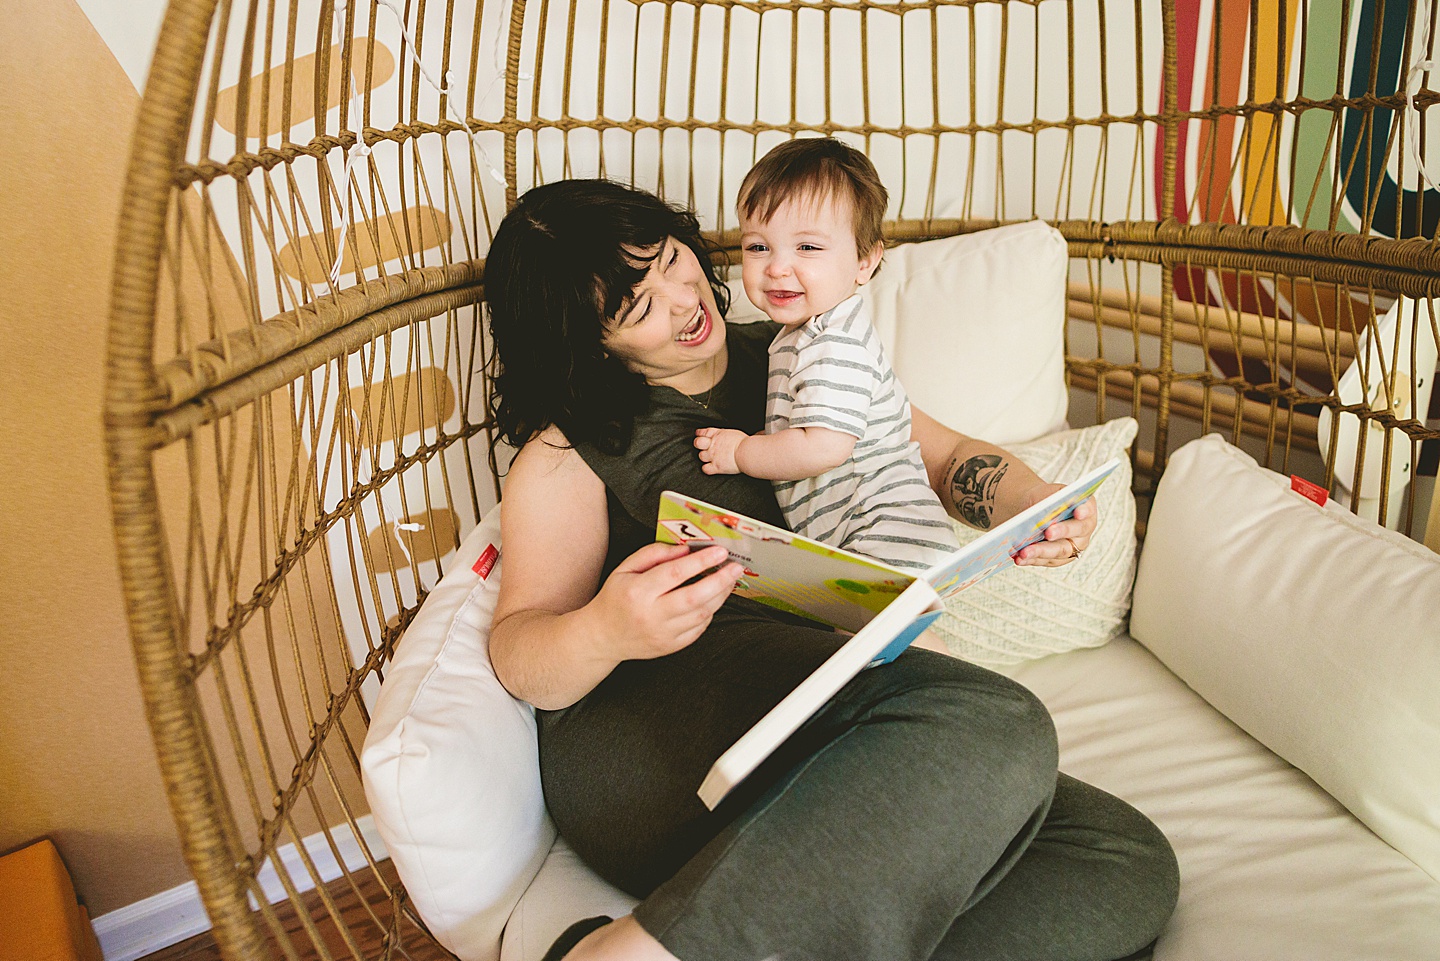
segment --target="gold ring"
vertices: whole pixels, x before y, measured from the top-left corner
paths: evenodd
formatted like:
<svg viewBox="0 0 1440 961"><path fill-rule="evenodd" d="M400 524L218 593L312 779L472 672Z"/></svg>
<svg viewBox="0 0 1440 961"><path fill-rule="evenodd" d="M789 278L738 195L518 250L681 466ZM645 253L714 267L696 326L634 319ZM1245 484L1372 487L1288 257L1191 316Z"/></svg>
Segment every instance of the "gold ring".
<svg viewBox="0 0 1440 961"><path fill-rule="evenodd" d="M1078 546L1072 538L1066 537L1065 540L1070 544L1071 552L1067 559L1076 559L1080 557L1082 553Z"/></svg>

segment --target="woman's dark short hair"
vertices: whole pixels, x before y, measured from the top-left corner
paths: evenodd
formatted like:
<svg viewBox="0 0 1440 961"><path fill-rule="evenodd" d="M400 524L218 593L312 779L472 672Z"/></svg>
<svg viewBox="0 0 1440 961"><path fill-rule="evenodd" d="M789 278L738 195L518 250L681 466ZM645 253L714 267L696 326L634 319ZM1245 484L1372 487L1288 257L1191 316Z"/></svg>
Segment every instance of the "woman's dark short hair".
<svg viewBox="0 0 1440 961"><path fill-rule="evenodd" d="M646 192L606 180L567 180L535 187L523 195L497 228L485 267L485 296L498 364L490 406L501 438L517 448L551 425L560 428L571 443L590 442L613 454L627 447L635 417L649 400L644 378L604 351L601 341L608 323L620 314L650 265L632 251L654 249L670 236L694 250L724 314L729 308L729 289L718 280L695 216Z"/></svg>

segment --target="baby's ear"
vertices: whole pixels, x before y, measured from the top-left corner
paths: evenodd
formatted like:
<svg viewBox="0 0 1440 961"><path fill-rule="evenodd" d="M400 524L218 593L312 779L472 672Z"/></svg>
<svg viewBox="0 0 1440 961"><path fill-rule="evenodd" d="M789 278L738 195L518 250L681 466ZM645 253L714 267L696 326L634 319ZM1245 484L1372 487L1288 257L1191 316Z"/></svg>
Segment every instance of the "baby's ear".
<svg viewBox="0 0 1440 961"><path fill-rule="evenodd" d="M883 240L876 243L869 253L861 259L856 283L862 285L869 282L878 270L882 261L884 250Z"/></svg>

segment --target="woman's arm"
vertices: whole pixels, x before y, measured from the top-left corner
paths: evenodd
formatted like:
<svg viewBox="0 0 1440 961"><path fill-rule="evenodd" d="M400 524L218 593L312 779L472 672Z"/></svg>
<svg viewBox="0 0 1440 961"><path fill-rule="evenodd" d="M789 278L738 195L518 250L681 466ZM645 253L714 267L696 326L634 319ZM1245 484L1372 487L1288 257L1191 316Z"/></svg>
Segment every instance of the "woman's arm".
<svg viewBox="0 0 1440 961"><path fill-rule="evenodd" d="M997 446L961 434L934 420L912 405L912 439L919 443L928 478L948 514L977 529L988 530L1064 486L1045 482L1021 461ZM1052 524L1045 530L1045 540L1022 550L1015 558L1020 565L1059 566L1073 559L1069 539L1078 551L1087 548L1097 523L1097 511L1092 498L1078 507L1072 518Z"/></svg>
<svg viewBox="0 0 1440 961"><path fill-rule="evenodd" d="M571 705L585 695L622 661L660 656L687 646L701 634L743 570L730 563L691 585L684 582L725 561L726 551L718 547L690 554L685 547L652 544L634 553L600 584L608 543L605 487L558 431L552 429L524 446L511 465L502 502L503 577L490 642L490 656L499 681L515 696L549 711Z"/></svg>

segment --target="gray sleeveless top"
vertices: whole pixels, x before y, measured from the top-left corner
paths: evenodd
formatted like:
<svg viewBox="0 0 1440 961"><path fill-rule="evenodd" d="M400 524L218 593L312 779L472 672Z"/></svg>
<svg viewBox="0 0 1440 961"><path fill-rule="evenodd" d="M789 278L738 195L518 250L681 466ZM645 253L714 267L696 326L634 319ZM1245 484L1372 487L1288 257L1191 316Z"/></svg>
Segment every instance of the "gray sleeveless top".
<svg viewBox="0 0 1440 961"><path fill-rule="evenodd" d="M660 492L671 489L778 526L785 526L769 481L742 475L705 475L693 443L695 429L708 426L729 427L755 434L763 429L769 345L779 327L769 321L726 326L729 351L727 372L703 403L671 388L651 386L649 408L637 416L629 446L619 454L606 454L591 443L575 443L575 450L605 484L610 533L604 577L633 552L654 541Z"/></svg>

